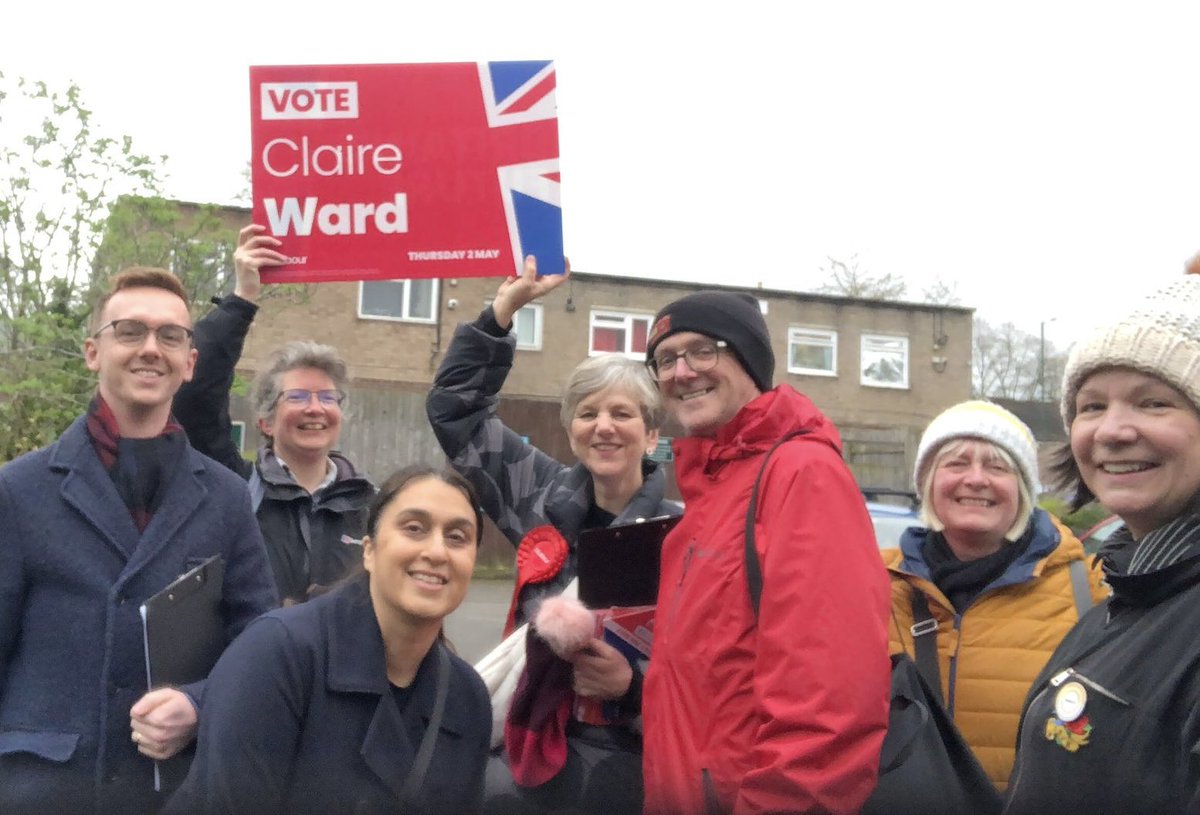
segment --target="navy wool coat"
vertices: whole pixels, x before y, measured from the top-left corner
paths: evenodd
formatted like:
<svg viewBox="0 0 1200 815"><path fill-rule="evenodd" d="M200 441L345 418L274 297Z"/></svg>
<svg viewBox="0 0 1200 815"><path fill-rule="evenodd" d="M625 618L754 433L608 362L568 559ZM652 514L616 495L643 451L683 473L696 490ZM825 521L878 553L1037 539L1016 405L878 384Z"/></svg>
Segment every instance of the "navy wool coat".
<svg viewBox="0 0 1200 815"><path fill-rule="evenodd" d="M129 708L148 690L139 605L188 570L214 554L225 558L224 606L226 638L231 641L250 621L276 605L273 583L244 480L188 447L168 485L166 496L144 533L140 534L96 453L81 417L52 445L19 458L0 469L0 812L144 813L156 811L167 796L153 791L153 761L139 754L131 740ZM203 682L186 688L198 703L203 701Z"/></svg>
<svg viewBox="0 0 1200 815"><path fill-rule="evenodd" d="M210 677L195 759L188 777L167 808L167 813L241 813L245 815L353 813L473 813L479 810L491 725L490 701L481 679L469 665L452 654L448 696L430 765L413 807L401 809L399 797L434 706L438 643L420 664L404 713L400 713L387 678L383 640L363 579L303 604L275 611L255 622L223 655Z"/></svg>

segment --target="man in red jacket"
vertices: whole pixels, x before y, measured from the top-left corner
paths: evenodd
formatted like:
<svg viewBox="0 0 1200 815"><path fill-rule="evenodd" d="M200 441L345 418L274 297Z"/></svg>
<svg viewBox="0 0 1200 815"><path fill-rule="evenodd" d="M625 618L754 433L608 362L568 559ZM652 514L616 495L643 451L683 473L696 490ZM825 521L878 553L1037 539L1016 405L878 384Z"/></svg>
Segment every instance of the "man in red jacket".
<svg viewBox="0 0 1200 815"><path fill-rule="evenodd" d="M644 766L647 815L695 815L699 813L856 813L874 788L887 718L890 677L886 632L889 609L888 582L861 494L842 458L839 433L810 400L787 385L771 386L774 362L768 331L756 300L747 294L705 291L679 298L659 311L648 340L647 359L670 413L688 435L674 442L677 480L686 505L685 517L664 542L653 653L644 688ZM752 486L773 443L792 431L803 431L771 454L760 484L754 540L764 576L758 616L751 605L745 569L745 520Z"/></svg>

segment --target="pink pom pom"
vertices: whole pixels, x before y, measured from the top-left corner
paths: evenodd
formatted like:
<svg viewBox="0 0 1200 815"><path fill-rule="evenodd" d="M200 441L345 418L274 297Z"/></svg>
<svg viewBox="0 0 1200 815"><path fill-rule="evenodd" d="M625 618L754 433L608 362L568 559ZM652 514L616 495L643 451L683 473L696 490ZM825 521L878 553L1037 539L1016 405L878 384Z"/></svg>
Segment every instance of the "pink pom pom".
<svg viewBox="0 0 1200 815"><path fill-rule="evenodd" d="M545 600L541 605L535 618L534 627L538 634L559 657L567 658L588 644L594 638L595 620L592 612L575 599L556 596Z"/></svg>

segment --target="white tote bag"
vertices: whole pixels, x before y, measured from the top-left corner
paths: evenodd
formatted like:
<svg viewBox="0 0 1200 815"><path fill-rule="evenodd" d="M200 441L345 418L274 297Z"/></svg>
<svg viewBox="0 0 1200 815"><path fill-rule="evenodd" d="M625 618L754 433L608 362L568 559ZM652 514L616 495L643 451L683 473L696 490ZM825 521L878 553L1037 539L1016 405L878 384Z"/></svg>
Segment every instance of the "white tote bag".
<svg viewBox="0 0 1200 815"><path fill-rule="evenodd" d="M525 668L526 658L525 642L529 625L526 623L515 630L474 666L484 681L491 699L492 711L492 732L491 745L494 750L503 743L505 722L519 679ZM572 579L561 594L565 597L577 598L577 579Z"/></svg>

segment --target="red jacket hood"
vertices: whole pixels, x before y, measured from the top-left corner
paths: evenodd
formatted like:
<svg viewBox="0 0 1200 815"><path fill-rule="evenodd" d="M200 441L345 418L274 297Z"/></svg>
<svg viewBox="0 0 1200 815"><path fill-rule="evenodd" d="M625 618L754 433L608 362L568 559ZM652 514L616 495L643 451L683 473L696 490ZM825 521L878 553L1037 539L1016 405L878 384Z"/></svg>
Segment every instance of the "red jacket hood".
<svg viewBox="0 0 1200 815"><path fill-rule="evenodd" d="M840 436L836 428L809 398L788 385L780 385L748 402L727 425L721 427L715 437L689 437L677 439L672 444L677 463L676 470L680 489L686 499L691 475L710 476L716 473L726 462L763 453L786 434L798 430L806 430L805 440L826 443L841 456L842 449Z"/></svg>

